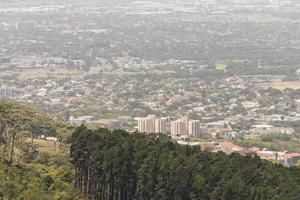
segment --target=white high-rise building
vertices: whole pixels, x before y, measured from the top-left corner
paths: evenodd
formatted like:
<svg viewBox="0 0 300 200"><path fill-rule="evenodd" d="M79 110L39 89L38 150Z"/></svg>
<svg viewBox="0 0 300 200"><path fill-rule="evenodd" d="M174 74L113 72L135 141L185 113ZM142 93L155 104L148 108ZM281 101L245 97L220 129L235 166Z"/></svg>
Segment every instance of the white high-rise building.
<svg viewBox="0 0 300 200"><path fill-rule="evenodd" d="M171 134L172 136L181 135L187 135L188 132L186 120L185 119L181 119L181 120L172 121L171 124Z"/></svg>
<svg viewBox="0 0 300 200"><path fill-rule="evenodd" d="M142 133L167 133L167 120L163 118L157 118L153 115L149 115L148 117L144 118L139 118L137 119L138 123L138 131Z"/></svg>
<svg viewBox="0 0 300 200"><path fill-rule="evenodd" d="M141 118L137 119L138 123L138 131L142 133L154 133L155 131L155 116L149 116L145 118Z"/></svg>
<svg viewBox="0 0 300 200"><path fill-rule="evenodd" d="M0 98L11 98L15 97L19 94L21 94L21 92L15 88L5 87L7 86L3 86L1 87L0 88Z"/></svg>
<svg viewBox="0 0 300 200"><path fill-rule="evenodd" d="M160 119L155 119L155 133L167 133L167 120L162 118Z"/></svg>
<svg viewBox="0 0 300 200"><path fill-rule="evenodd" d="M188 131L189 135L197 136L201 135L201 124L199 120L192 120L188 122Z"/></svg>
<svg viewBox="0 0 300 200"><path fill-rule="evenodd" d="M172 136L185 135L190 135L197 136L201 135L202 131L201 130L201 124L199 120L190 120L186 117L173 121L171 121L171 125L170 129L171 133ZM142 133L164 133L166 134L168 132L167 127L168 122L168 118L158 118L154 115L150 115L144 118L137 118L138 124L138 131Z"/></svg>

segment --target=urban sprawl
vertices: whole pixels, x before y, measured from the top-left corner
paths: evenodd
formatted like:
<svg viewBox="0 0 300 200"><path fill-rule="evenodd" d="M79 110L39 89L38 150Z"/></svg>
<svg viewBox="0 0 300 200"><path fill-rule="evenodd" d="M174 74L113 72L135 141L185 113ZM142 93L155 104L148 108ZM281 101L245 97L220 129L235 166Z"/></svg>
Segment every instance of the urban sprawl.
<svg viewBox="0 0 300 200"><path fill-rule="evenodd" d="M123 129L145 133L162 133L183 145L199 145L204 149L215 152L222 151L228 153L255 154L262 158L293 166L300 158L300 34L299 1L285 0L264 1L260 0L247 1L241 0L219 1L215 0L205 1L122 1L108 6L103 1L72 1L72 5L67 2L55 0L39 6L33 1L6 4L0 2L0 97L28 103L41 109L57 119L62 119L73 125L86 124L91 127L106 127L112 129Z"/></svg>

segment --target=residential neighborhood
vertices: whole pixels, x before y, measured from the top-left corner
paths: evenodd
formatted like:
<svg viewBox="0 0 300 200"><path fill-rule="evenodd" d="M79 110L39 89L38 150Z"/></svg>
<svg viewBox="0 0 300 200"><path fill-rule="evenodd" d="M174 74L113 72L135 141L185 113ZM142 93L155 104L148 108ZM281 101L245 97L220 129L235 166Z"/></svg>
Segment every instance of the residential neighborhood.
<svg viewBox="0 0 300 200"><path fill-rule="evenodd" d="M63 120L67 123L74 126L86 124L91 127L106 127L113 130L124 129L131 132L149 130L139 129L138 118L145 118L150 115L156 115L157 130L151 129L155 132L163 132L168 135L185 135L208 141L226 140L243 147L255 147L272 151L300 152L300 108L299 21L296 15L300 7L299 2L291 0L255 1L247 2L238 0L226 1L207 0L203 1L125 2L119 2L113 5L100 1L89 2L77 1L72 4L55 0L46 3L24 2L0 3L0 98L13 100L31 105L45 112L55 119ZM188 118L188 122L182 122L182 118Z"/></svg>

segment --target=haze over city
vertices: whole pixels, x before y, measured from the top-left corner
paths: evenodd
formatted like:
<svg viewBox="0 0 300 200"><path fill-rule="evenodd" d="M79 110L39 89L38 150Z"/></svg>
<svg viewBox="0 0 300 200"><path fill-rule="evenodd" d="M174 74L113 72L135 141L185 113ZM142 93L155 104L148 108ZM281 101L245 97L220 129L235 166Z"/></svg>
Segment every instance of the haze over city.
<svg viewBox="0 0 300 200"><path fill-rule="evenodd" d="M142 133L144 148L153 145L149 152L164 144L169 154L165 157L158 157L157 163L171 159L173 149L190 148L199 148L199 155L206 153L214 159L221 153L225 160L237 155L244 159L255 159L248 163L262 162L277 171L277 166L289 171L300 167L300 1L293 0L102 0L0 0L0 128L0 154L3 158L0 165L0 183L3 178L1 169L19 164L36 172L36 164L57 166L58 159L62 161L61 166L68 167L67 181L54 176L51 169L47 169L47 179L38 180L50 199L205 199L231 198L225 185L221 180L216 187L204 176L183 189L168 189L173 192L169 197L163 181L156 187L142 185L147 178L138 176L146 174L155 178L160 172L152 174L145 169L147 156L152 159L157 152L145 156L144 160L131 154L131 149L140 151L133 141L140 140L135 134ZM115 152L126 152L130 150L131 159L139 160L140 166L126 164L133 178L130 183L122 184L123 179L116 178L116 182L105 185L110 175L98 170L107 167L104 157L96 161L104 165L83 167L77 158L89 160L92 156L81 155L80 150L94 145L104 155L123 156L110 150L108 132L112 135L110 139L124 148ZM270 199L276 195L282 199L297 199L298 186L286 197L284 191L277 192L273 186L266 193L253 182L253 188L245 198ZM32 197L9 196L6 189L0 185L0 199L37 199ZM94 143L78 145L84 136L96 139ZM203 162L186 155L181 156L194 163ZM289 184L300 179L298 170L294 179L288 179ZM66 185L58 191L54 189L60 182ZM232 199L243 199L236 190ZM101 156L91 150L87 150L92 155ZM99 182L100 173L105 183ZM230 176L230 187L235 179ZM192 188L193 183L198 184L199 188ZM149 137L154 143L147 144ZM101 140L107 142L100 147ZM246 187L249 183L245 181L242 185ZM169 143L179 146L170 147ZM219 177L215 173L210 177ZM141 188L135 184L141 182ZM206 168L212 171L213 166ZM165 165L157 164L157 168ZM65 197L60 193L65 191Z"/></svg>

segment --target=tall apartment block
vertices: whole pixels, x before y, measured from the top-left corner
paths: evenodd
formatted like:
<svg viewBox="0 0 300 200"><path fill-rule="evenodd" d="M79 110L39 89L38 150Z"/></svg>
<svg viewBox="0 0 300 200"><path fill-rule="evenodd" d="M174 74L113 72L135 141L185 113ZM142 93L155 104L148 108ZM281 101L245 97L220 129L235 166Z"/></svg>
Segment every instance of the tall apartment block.
<svg viewBox="0 0 300 200"><path fill-rule="evenodd" d="M196 136L200 136L202 132L201 128L201 124L199 120L192 120L188 122L188 134L191 135Z"/></svg>
<svg viewBox="0 0 300 200"><path fill-rule="evenodd" d="M167 133L167 119L162 118L160 119L155 119L155 133Z"/></svg>
<svg viewBox="0 0 300 200"><path fill-rule="evenodd" d="M137 119L138 123L138 131L144 133L167 133L167 120L163 118L157 118L153 115L149 115L148 117L144 118L139 118Z"/></svg>
<svg viewBox="0 0 300 200"><path fill-rule="evenodd" d="M172 136L181 135L186 135L188 132L187 128L187 124L186 120L182 119L174 121L171 122L171 134Z"/></svg>
<svg viewBox="0 0 300 200"><path fill-rule="evenodd" d="M190 135L197 136L201 135L201 124L199 120L188 120L188 118L182 118L171 122L171 134L172 136L181 135Z"/></svg>

